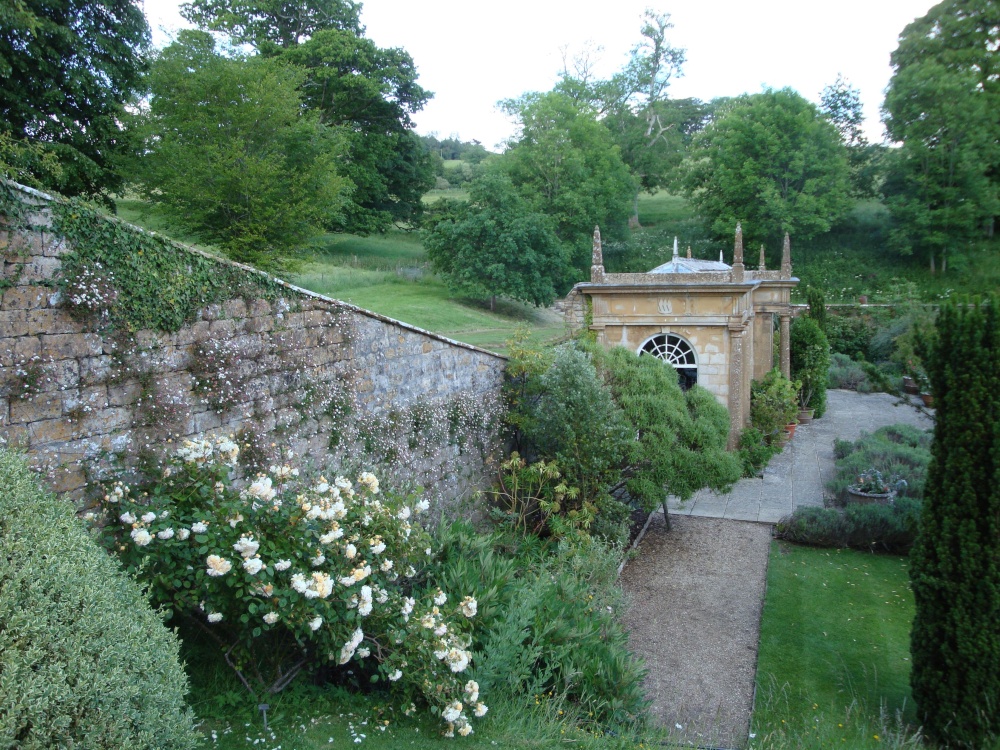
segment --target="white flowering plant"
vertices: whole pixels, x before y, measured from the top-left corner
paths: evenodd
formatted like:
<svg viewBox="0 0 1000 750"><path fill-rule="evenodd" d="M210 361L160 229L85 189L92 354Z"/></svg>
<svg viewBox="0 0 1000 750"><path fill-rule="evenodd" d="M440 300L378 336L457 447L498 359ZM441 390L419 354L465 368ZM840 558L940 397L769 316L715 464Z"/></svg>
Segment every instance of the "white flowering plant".
<svg viewBox="0 0 1000 750"><path fill-rule="evenodd" d="M133 489L121 480L105 486L98 520L107 546L115 551L129 569L148 583L153 602L197 623L220 645L227 661L251 693L281 691L301 671L328 665L369 675L373 681L385 680L408 704L420 699L445 722L445 735L472 733L472 718L486 714L476 683L462 677L470 664L471 629L478 605L474 596L457 597L439 589L420 593L421 571L433 557L432 540L415 518L429 507L422 497L384 492L373 474L363 471L353 482L344 476L305 478L293 464L291 455L238 488L229 479L240 449L230 437L186 441L165 464L160 476Z"/></svg>

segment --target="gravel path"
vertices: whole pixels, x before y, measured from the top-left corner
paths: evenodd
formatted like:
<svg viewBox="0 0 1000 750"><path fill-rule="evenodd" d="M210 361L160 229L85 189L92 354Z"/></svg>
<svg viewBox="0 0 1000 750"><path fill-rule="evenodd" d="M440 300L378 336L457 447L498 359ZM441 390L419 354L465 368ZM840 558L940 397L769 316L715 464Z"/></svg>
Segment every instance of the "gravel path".
<svg viewBox="0 0 1000 750"><path fill-rule="evenodd" d="M625 567L620 581L633 602L626 617L632 650L644 659L649 672L645 685L655 721L673 730L674 740L685 746L740 748L746 744L752 705L760 625L772 524L800 504L823 505L823 485L833 470L833 438L856 439L862 432L899 421L930 428L930 421L910 407L894 407L892 398L883 394L862 395L845 391L828 391L829 411L823 419L800 427L787 451L774 458L763 479L741 480L728 495L704 492L683 505L670 502L672 530L667 532L662 514L655 514L640 545L638 557Z"/></svg>

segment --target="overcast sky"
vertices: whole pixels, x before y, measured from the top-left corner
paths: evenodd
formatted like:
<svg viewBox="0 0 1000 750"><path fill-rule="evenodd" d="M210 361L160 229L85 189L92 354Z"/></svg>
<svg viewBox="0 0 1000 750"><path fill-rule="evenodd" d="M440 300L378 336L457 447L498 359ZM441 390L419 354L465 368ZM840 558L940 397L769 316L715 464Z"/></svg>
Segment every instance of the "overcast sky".
<svg viewBox="0 0 1000 750"><path fill-rule="evenodd" d="M368 37L381 47L404 47L415 60L421 84L436 95L414 119L419 133L457 134L464 140L476 139L492 149L513 133L513 124L494 107L498 100L552 88L562 61L561 48L580 52L588 43L602 47L599 74L608 75L619 69L640 37L641 15L647 7L672 14L671 45L687 49L683 76L672 83L668 94L675 98L696 97L703 100L789 86L816 103L823 87L834 82L839 72L861 91L868 137L878 142L883 136L879 110L890 75L889 58L904 27L936 4L931 0L680 0L668 4L645 0L537 0L365 0L362 18ZM184 23L177 11L179 0L145 0L144 6L158 46Z"/></svg>

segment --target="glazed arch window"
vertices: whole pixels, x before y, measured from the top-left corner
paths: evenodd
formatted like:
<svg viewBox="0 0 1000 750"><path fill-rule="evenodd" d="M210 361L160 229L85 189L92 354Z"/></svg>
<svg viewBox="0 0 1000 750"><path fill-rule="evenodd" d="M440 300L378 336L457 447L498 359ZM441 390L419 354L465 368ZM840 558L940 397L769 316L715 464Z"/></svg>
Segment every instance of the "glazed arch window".
<svg viewBox="0 0 1000 750"><path fill-rule="evenodd" d="M648 353L677 369L680 387L685 391L697 383L697 362L694 349L686 340L674 333L654 335L641 346L639 353Z"/></svg>

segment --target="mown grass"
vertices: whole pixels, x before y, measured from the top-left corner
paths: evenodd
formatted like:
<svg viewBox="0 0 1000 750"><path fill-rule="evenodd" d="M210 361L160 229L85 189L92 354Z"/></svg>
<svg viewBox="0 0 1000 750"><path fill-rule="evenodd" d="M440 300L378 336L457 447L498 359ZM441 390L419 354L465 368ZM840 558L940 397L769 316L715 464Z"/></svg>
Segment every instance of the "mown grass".
<svg viewBox="0 0 1000 750"><path fill-rule="evenodd" d="M830 550L773 542L771 551L759 647L756 700L752 723L752 748L872 747L901 747L914 739L914 707L909 688L909 631L914 611L905 558L843 550Z"/></svg>

